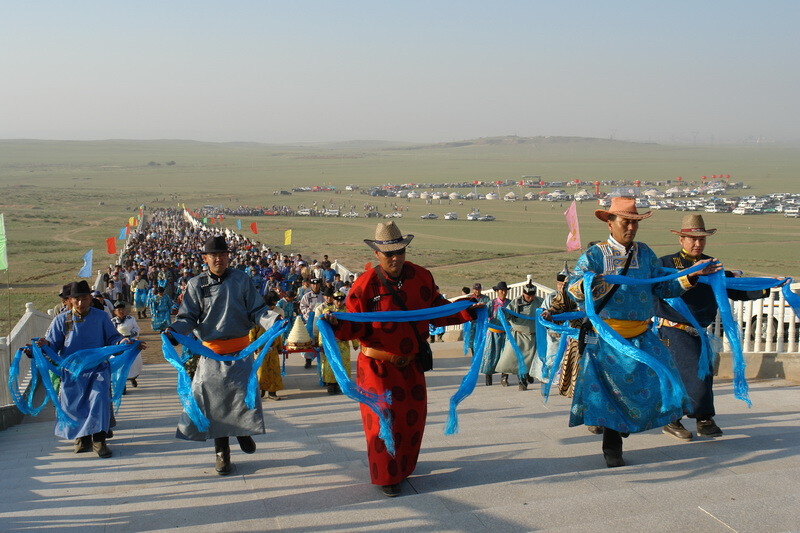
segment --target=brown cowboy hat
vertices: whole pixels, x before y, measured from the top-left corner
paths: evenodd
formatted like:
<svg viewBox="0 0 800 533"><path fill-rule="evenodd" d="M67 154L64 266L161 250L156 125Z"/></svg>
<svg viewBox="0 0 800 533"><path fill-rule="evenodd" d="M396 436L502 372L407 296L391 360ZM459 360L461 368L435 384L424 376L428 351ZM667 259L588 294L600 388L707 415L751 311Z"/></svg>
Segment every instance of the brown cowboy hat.
<svg viewBox="0 0 800 533"><path fill-rule="evenodd" d="M648 218L653 214L650 211L640 214L637 209L635 203L635 199L631 197L615 197L611 199L611 204L608 210L599 209L595 211L595 216L606 223L609 215L614 215L632 220L640 220Z"/></svg>
<svg viewBox="0 0 800 533"><path fill-rule="evenodd" d="M718 229L706 229L702 215L696 214L689 214L682 218L680 230L669 230L673 233L682 236L696 237L709 236L715 234Z"/></svg>
<svg viewBox="0 0 800 533"><path fill-rule="evenodd" d="M364 239L364 242L371 248L380 252L387 252L399 250L405 248L414 237L414 234L403 235L397 226L393 221L379 223L375 229L375 240Z"/></svg>

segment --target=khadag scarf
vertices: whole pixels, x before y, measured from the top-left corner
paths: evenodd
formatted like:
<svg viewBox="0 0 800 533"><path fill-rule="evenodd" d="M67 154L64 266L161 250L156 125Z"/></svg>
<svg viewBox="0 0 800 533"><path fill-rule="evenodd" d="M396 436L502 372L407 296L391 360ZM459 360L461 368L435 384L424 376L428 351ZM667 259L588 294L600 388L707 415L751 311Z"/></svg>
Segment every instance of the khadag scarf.
<svg viewBox="0 0 800 533"><path fill-rule="evenodd" d="M258 386L257 371L275 339L286 332L289 326L289 321L281 320L274 324L254 341L236 355L220 355L205 346L199 341L191 337L171 332L172 337L190 352L186 357L181 357L176 351L166 334L161 334L162 346L162 351L165 358L178 372L177 392L184 410L199 431L206 431L211 424L198 405L191 390L191 380L183 364L193 355L198 355L222 362L232 362L242 360L260 350L253 363L245 398L245 404L250 409L255 408Z"/></svg>
<svg viewBox="0 0 800 533"><path fill-rule="evenodd" d="M545 404L549 398L550 390L565 355L568 338L578 339L579 329L569 326L568 320L581 319L587 315L583 312L567 312L551 316L549 321L542 316L544 309L538 309L536 315L537 341L537 352L543 365L543 385L541 391ZM547 350L547 328L560 334L559 346L551 368L547 368L546 356ZM564 321L564 324L554 324L559 321Z"/></svg>
<svg viewBox="0 0 800 533"><path fill-rule="evenodd" d="M390 390L380 395L365 390L353 382L345 370L334 333L329 323L325 319L318 318L316 323L321 335L323 348L342 392L350 398L369 407L379 418L379 436L384 442L388 453L393 456L395 452L390 406L392 401ZM386 311L355 313L335 312L330 314L340 320L356 322L407 322L426 321L453 315L473 305L473 301L464 300L432 308L403 311ZM472 363L459 388L450 400L450 407L445 433L449 435L458 432L457 405L474 390L485 343L487 327L488 327L486 307L478 309L478 317L476 321L475 344Z"/></svg>
<svg viewBox="0 0 800 533"><path fill-rule="evenodd" d="M32 354L31 369L31 380L26 400L19 391L20 360L25 351L24 347L17 350L10 366L8 384L12 399L23 414L34 416L39 414L49 400L53 403L59 423L74 427L79 423L61 408L59 397L49 377L49 371L61 375L62 370L77 376L81 373L94 368L108 361L112 377L112 400L115 411L119 409L129 370L140 350L140 341L99 348L79 350L62 359L48 344L42 347L35 345L38 339L34 339L30 348ZM45 398L37 408L33 404L34 391L40 380L45 390Z"/></svg>
<svg viewBox="0 0 800 533"><path fill-rule="evenodd" d="M525 315L512 311L504 307L498 308L500 323L506 334L506 339L510 344L514 351L517 359L518 369L518 377L521 383L522 382L527 379L528 370L525 364L524 357L518 344L514 338L506 314L508 313L515 317L527 320L535 320L535 316ZM538 351L538 343L537 345L537 353Z"/></svg>

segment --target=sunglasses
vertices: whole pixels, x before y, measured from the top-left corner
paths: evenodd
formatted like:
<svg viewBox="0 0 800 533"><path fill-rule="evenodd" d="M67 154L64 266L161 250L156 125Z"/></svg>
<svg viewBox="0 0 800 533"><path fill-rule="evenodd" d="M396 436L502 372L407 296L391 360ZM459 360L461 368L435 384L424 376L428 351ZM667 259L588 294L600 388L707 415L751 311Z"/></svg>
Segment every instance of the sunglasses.
<svg viewBox="0 0 800 533"><path fill-rule="evenodd" d="M392 251L381 252L384 256L388 257L392 257L398 255L405 254L406 249L404 248L403 248L398 250Z"/></svg>
<svg viewBox="0 0 800 533"><path fill-rule="evenodd" d="M335 297L334 300L339 301L344 301L345 299L345 297Z"/></svg>

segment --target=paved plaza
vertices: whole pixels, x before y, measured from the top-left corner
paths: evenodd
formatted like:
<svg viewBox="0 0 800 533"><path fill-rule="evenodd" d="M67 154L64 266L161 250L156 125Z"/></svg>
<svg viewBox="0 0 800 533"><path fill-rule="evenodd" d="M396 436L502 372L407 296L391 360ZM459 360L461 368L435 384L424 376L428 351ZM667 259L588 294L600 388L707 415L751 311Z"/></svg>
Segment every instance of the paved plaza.
<svg viewBox="0 0 800 533"><path fill-rule="evenodd" d="M92 453L72 454L72 443L54 437L52 416L34 418L0 433L3 472L0 481L0 531L25 529L135 531L187 529L193 531L541 531L800 531L800 388L784 381L751 381L752 409L734 398L730 382L717 386L717 423L726 431L724 437L683 443L656 430L630 436L624 443L627 467L606 469L600 450L600 438L582 427L568 428L569 400L556 394L544 405L537 385L522 393L512 376L512 387L485 387L481 378L475 392L460 405L460 435L443 435L449 397L455 392L468 364L457 343L433 344L437 368L428 374L429 416L417 472L403 484L401 497L388 499L370 483L358 405L344 396L330 396L318 386L315 371L303 369L300 355L288 361L283 402L264 402L267 434L255 438L260 449L253 455L244 455L232 441L234 473L224 478L215 474L213 444L180 441L173 437L181 406L175 393L176 371L166 364L146 365L138 385L123 398L114 438L108 442L115 456L102 460Z"/></svg>

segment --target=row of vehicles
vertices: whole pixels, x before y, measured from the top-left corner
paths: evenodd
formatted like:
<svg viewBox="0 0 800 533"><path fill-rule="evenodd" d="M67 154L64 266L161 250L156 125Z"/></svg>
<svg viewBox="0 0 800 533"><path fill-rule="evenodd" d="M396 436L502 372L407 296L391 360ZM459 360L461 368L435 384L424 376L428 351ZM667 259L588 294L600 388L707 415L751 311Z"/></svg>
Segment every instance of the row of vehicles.
<svg viewBox="0 0 800 533"><path fill-rule="evenodd" d="M466 218L469 221L492 221L496 220L496 217L489 215L481 215L479 210L474 210L468 214ZM449 212L444 215L444 220L458 220L458 214L455 212ZM438 215L431 213L424 214L420 218L424 220L431 220L438 219Z"/></svg>

